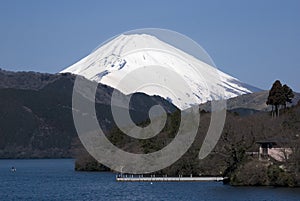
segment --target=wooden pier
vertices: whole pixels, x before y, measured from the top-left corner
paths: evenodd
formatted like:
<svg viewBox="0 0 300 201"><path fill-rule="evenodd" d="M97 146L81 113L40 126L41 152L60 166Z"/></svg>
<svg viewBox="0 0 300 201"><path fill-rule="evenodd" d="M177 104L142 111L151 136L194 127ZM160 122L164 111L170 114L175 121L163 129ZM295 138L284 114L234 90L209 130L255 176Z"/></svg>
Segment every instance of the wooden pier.
<svg viewBox="0 0 300 201"><path fill-rule="evenodd" d="M127 177L121 176L123 177L118 176L116 177L116 181L121 182L221 182L228 178L218 177L153 177L155 176L151 177L133 176L129 175Z"/></svg>

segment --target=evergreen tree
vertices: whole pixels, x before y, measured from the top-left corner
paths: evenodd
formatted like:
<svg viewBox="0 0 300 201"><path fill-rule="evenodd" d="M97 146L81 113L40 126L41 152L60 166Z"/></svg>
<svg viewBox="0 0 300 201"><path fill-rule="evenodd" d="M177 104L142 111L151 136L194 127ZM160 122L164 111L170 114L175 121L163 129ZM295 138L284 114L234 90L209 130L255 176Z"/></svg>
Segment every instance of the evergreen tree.
<svg viewBox="0 0 300 201"><path fill-rule="evenodd" d="M286 103L292 103L292 99L294 98L294 94L292 89L285 84L284 86L283 84L283 89L285 97L285 102L284 106L286 109Z"/></svg>
<svg viewBox="0 0 300 201"><path fill-rule="evenodd" d="M274 113L274 108L275 110L275 116L279 116L279 107L286 104L286 99L283 87L280 81L278 80L276 80L273 85L269 93L268 99L266 103L268 105L272 105L272 116Z"/></svg>

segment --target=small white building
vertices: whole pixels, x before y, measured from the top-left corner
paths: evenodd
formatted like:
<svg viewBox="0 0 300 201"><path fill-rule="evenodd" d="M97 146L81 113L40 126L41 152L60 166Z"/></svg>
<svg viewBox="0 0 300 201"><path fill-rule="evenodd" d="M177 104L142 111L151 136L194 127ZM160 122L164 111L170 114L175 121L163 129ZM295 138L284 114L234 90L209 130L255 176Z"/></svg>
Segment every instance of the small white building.
<svg viewBox="0 0 300 201"><path fill-rule="evenodd" d="M264 140L266 141L261 141L255 142L260 145L259 149L259 153L258 153L260 161L261 160L267 160L271 157L276 160L280 162L284 162L285 160L289 159L289 157L292 153L292 149L290 148L286 148L278 146L278 145L275 141L269 140Z"/></svg>

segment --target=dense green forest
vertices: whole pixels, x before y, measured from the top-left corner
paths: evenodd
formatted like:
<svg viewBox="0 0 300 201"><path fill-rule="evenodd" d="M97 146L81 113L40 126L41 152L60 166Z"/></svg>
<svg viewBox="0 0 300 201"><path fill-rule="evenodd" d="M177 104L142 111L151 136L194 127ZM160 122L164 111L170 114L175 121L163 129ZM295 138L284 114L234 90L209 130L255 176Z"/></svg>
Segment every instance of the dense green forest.
<svg viewBox="0 0 300 201"><path fill-rule="evenodd" d="M235 112L228 112L223 133L217 145L211 154L203 160L198 160L198 154L204 137L207 131L210 120L210 113L202 111L199 130L195 141L186 154L174 164L162 170L155 173L156 175L188 176L192 174L196 176L201 175L226 176L231 178L230 182L234 185L268 185L291 186L299 185L300 177L300 102L297 106L280 110L281 114L278 118L273 118L270 112L257 113L252 115L241 116ZM180 112L176 112L169 116L166 126L158 136L149 140L138 140L130 138L116 128L107 134L107 137L117 146L129 152L140 153L147 153L156 151L167 145L173 139L180 117ZM272 159L268 160L259 161L257 155L247 154L258 151L259 145L255 142L266 139L272 139L277 141L280 147L292 148L293 153L288 159L281 162ZM76 170L82 170L95 171L109 169L98 163L79 146L77 151Z"/></svg>

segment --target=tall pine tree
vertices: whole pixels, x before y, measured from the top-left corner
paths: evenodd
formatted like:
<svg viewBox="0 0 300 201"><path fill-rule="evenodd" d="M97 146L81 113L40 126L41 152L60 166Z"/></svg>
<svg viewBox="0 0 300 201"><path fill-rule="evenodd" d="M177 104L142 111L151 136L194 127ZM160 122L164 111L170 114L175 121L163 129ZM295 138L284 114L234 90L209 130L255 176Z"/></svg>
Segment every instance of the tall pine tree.
<svg viewBox="0 0 300 201"><path fill-rule="evenodd" d="M269 95L266 104L268 105L272 105L272 116L274 113L274 109L275 111L275 116L279 116L279 109L281 105L285 105L286 99L282 84L281 83L279 80L276 80L273 85L270 91L269 90Z"/></svg>
<svg viewBox="0 0 300 201"><path fill-rule="evenodd" d="M292 99L294 98L294 94L292 89L288 86L285 84L284 86L283 84L283 89L285 97L285 102L284 106L286 109L287 104L285 103L292 103Z"/></svg>

